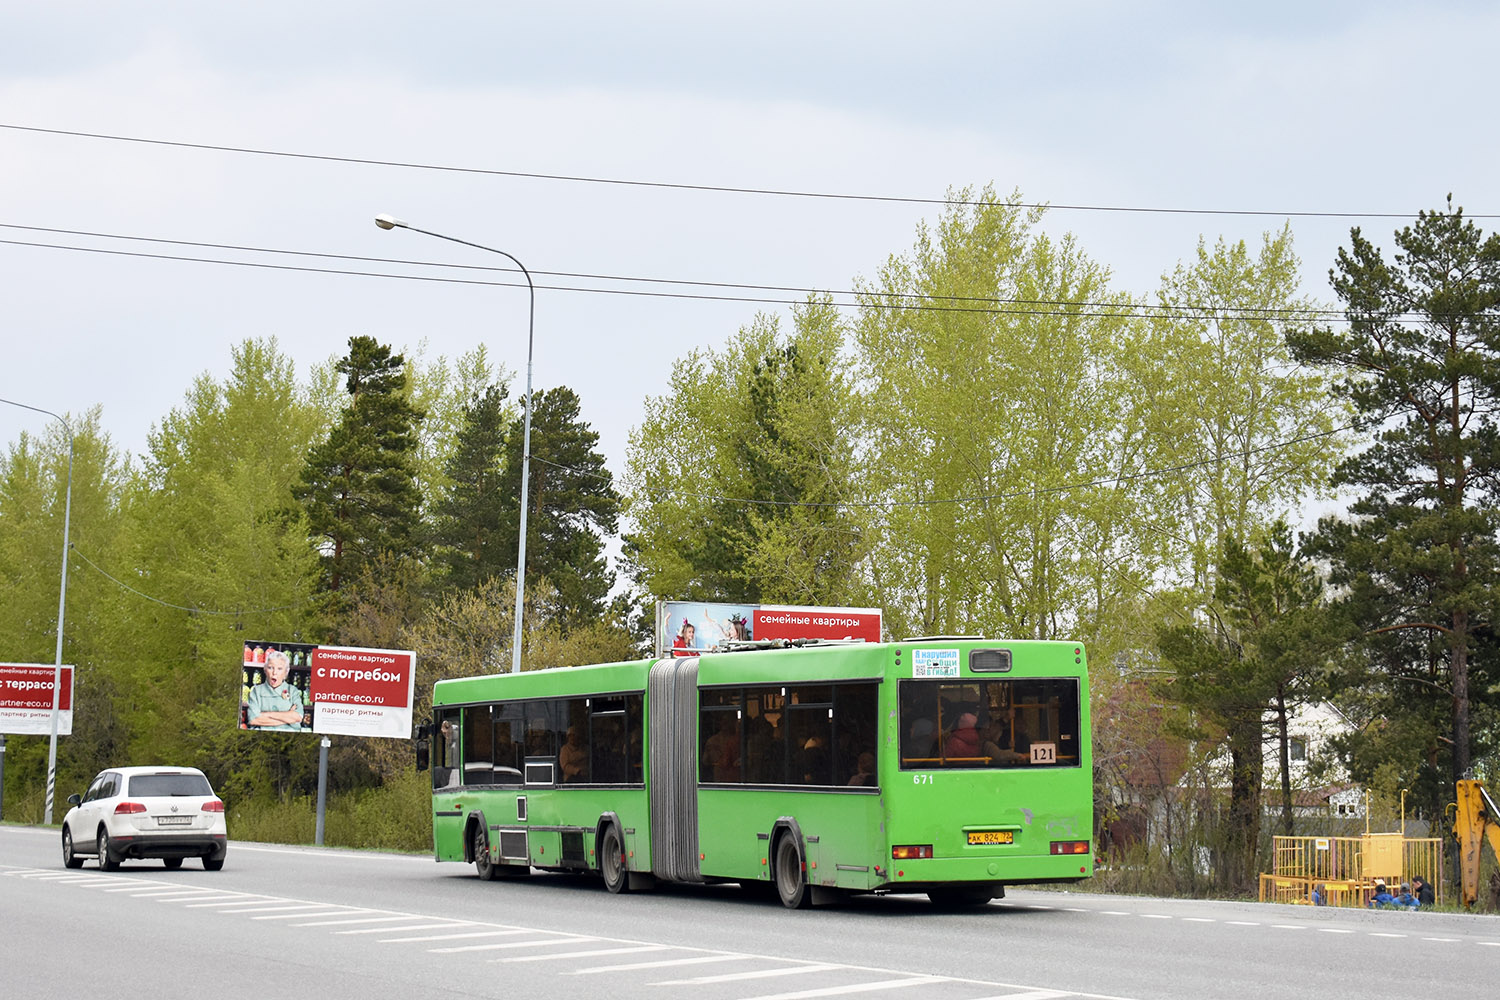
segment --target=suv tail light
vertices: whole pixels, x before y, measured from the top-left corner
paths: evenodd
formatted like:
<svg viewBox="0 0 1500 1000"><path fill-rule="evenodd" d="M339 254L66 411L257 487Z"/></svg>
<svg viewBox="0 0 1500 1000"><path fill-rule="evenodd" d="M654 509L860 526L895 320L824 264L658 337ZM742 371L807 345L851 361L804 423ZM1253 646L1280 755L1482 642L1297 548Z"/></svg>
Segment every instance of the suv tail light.
<svg viewBox="0 0 1500 1000"><path fill-rule="evenodd" d="M118 803L114 811L114 815L119 815L139 813L145 813L147 810L143 803L125 801Z"/></svg>
<svg viewBox="0 0 1500 1000"><path fill-rule="evenodd" d="M217 799L203 804L202 811L212 813L224 813L224 805L222 801Z"/></svg>
<svg viewBox="0 0 1500 1000"><path fill-rule="evenodd" d="M933 857L933 849L931 845L902 845L892 847L892 858L898 860L921 859L929 859Z"/></svg>

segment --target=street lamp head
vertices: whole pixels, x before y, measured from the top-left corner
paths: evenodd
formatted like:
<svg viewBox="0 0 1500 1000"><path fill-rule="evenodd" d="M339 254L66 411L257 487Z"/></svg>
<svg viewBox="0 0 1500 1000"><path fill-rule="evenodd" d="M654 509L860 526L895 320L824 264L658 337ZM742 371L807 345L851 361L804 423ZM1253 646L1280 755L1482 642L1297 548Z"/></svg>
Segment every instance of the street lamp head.
<svg viewBox="0 0 1500 1000"><path fill-rule="evenodd" d="M375 217L375 224L380 228L384 230L389 230L398 227L407 228L407 223L388 214L380 214Z"/></svg>

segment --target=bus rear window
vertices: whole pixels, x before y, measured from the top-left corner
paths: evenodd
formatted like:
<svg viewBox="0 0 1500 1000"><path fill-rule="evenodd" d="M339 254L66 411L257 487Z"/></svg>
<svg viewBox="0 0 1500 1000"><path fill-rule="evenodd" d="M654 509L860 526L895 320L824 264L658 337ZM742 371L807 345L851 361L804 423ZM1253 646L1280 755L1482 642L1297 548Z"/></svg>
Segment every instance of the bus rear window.
<svg viewBox="0 0 1500 1000"><path fill-rule="evenodd" d="M899 705L902 740L901 763L902 770L1062 767L1079 766L1080 740L1079 684L1076 679L1011 678L991 680L902 680L899 684Z"/></svg>

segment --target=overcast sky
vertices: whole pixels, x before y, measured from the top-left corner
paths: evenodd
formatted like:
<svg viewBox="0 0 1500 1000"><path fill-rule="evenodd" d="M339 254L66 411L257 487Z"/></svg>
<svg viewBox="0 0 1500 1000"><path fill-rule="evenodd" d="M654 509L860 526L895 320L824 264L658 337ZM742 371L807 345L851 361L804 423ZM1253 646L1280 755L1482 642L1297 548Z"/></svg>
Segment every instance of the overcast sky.
<svg viewBox="0 0 1500 1000"><path fill-rule="evenodd" d="M262 261L263 256L38 232L27 227L309 252L494 266L495 256L371 224L377 212L513 253L532 270L842 289L911 245L917 222L937 216L933 205L684 191L258 155L52 134L48 130L485 170L766 189L939 198L951 187L987 184L1055 205L1268 211L1268 216L1053 210L1045 227L1074 233L1124 290L1147 295L1202 236L1255 239L1294 212L1414 214L1452 194L1471 213L1499 212L1492 50L1500 34L1500 8L1478 3L922 3L840 2L515 4L96 2L0 0L0 208L0 240ZM513 372L525 369L526 293L512 289L161 260L0 243L4 296L0 396L64 413L99 405L115 443L134 453L198 373L226 374L232 343L273 333L302 369L340 353L355 333L453 358L482 342ZM663 392L673 359L697 346L717 346L767 305L540 290L536 301L535 386L573 386L617 474L646 397ZM1308 293L1328 301L1327 271L1354 218L1292 218ZM0 443L45 428L46 418L0 405ZM281 259L300 266L391 271L393 266ZM1400 220L1370 218L1364 229L1385 244Z"/></svg>

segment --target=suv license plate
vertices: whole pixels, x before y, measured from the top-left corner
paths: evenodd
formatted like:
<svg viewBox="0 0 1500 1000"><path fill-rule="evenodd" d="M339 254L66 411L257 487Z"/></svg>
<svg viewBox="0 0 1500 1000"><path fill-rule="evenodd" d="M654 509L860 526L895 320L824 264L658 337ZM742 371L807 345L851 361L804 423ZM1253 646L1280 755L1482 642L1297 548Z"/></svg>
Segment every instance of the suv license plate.
<svg viewBox="0 0 1500 1000"><path fill-rule="evenodd" d="M967 833L967 841L969 845L1012 844L1014 840L1014 831L1005 831L975 831Z"/></svg>
<svg viewBox="0 0 1500 1000"><path fill-rule="evenodd" d="M157 816L159 826L185 826L191 824L191 817L187 816Z"/></svg>

